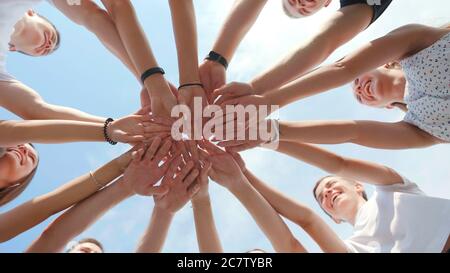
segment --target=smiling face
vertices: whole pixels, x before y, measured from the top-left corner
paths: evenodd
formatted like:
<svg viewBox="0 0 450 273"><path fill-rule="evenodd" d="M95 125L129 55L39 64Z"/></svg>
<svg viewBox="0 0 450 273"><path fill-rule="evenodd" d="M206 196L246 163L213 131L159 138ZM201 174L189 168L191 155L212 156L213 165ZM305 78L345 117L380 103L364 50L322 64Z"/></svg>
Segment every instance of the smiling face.
<svg viewBox="0 0 450 273"><path fill-rule="evenodd" d="M299 18L312 15L314 14L324 7L328 7L331 2L331 0L283 0L283 7L286 13L291 17L295 18Z"/></svg>
<svg viewBox="0 0 450 273"><path fill-rule="evenodd" d="M373 107L382 108L392 108L393 104L403 101L405 90L405 86L400 84L395 84L401 80L395 80L404 78L403 73L401 69L393 69L386 65L370 72L364 74L354 80L352 87L355 98L362 104Z"/></svg>
<svg viewBox="0 0 450 273"><path fill-rule="evenodd" d="M359 204L364 195L364 189L362 185L356 182L343 178L334 176L330 176L321 180L317 186L314 193L316 199L323 210L332 217L335 222L339 224L342 220L346 220L350 218L354 218L358 210Z"/></svg>
<svg viewBox="0 0 450 273"><path fill-rule="evenodd" d="M29 144L24 144L13 147L5 148L3 150L3 155L0 159L0 189L7 188L13 186L18 181L24 178L28 175L37 167L38 161L38 156L36 150Z"/></svg>
<svg viewBox="0 0 450 273"><path fill-rule="evenodd" d="M45 56L53 52L58 47L59 41L59 33L51 23L30 9L22 18L21 20L16 23L13 34L11 35L10 46L10 51L18 51L33 56Z"/></svg>

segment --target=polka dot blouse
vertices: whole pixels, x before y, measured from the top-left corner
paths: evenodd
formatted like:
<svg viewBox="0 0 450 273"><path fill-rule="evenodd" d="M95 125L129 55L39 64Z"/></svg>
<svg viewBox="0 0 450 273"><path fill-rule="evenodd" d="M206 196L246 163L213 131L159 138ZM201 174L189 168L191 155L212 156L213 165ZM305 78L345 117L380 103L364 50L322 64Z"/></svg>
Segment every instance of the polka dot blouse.
<svg viewBox="0 0 450 273"><path fill-rule="evenodd" d="M401 64L406 77L407 85L406 84L407 94L405 101L408 106L408 111L405 117L404 121L416 126L434 136L445 141L450 142L450 63L450 32L431 46L412 56L402 61Z"/></svg>

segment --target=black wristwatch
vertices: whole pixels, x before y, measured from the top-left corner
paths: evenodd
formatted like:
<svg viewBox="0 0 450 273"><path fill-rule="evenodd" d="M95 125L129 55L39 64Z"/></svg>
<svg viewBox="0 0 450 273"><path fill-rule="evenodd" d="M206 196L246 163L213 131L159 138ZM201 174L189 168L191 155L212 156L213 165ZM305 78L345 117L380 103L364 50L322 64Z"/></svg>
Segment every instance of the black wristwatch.
<svg viewBox="0 0 450 273"><path fill-rule="evenodd" d="M205 59L208 60L213 61L219 63L225 67L225 69L227 69L229 65L229 64L225 57L224 57L220 54L214 51L211 51Z"/></svg>

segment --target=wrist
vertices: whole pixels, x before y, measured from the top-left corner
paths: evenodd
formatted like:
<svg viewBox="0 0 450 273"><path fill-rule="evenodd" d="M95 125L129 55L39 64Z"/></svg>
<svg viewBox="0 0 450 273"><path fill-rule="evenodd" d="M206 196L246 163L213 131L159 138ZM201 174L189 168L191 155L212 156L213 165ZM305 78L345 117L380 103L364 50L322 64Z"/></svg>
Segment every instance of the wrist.
<svg viewBox="0 0 450 273"><path fill-rule="evenodd" d="M157 218L162 218L169 219L173 218L176 212L169 209L170 208L163 207L155 203L154 209L153 213L159 217Z"/></svg>
<svg viewBox="0 0 450 273"><path fill-rule="evenodd" d="M197 207L201 207L205 206L210 205L210 198L209 194L205 194L201 195L198 194L192 198L191 202L194 208Z"/></svg>
<svg viewBox="0 0 450 273"><path fill-rule="evenodd" d="M131 155L131 151L121 155L113 160L113 163L118 170L120 170L121 173L124 173L126 169L130 163L132 159Z"/></svg>
<svg viewBox="0 0 450 273"><path fill-rule="evenodd" d="M152 99L161 96L169 95L171 94L169 86L163 74L155 74L145 80L144 85Z"/></svg>
<svg viewBox="0 0 450 273"><path fill-rule="evenodd" d="M124 178L123 178L116 182L120 191L120 193L124 196L122 197L128 198L133 196L137 194L135 192L133 189L130 184L131 183Z"/></svg>
<svg viewBox="0 0 450 273"><path fill-rule="evenodd" d="M113 126L114 120L111 118L109 118L105 121L103 129L104 137L105 141L112 145L117 145L115 144L119 143L114 140L113 132L114 130L110 128Z"/></svg>
<svg viewBox="0 0 450 273"><path fill-rule="evenodd" d="M227 187L228 190L234 194L236 194L242 191L249 182L248 181L242 172L241 175L237 176L236 176L234 183L230 183Z"/></svg>
<svg viewBox="0 0 450 273"><path fill-rule="evenodd" d="M228 67L230 58L226 56L225 56L218 51L216 50L212 50L206 57L205 59L219 64L223 66L225 69L225 71Z"/></svg>

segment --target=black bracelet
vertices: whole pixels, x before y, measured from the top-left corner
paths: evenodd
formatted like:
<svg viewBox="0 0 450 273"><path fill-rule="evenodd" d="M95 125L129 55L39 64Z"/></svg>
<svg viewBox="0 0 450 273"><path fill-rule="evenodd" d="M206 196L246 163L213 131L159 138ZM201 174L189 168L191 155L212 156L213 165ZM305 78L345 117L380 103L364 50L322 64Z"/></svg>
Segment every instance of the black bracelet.
<svg viewBox="0 0 450 273"><path fill-rule="evenodd" d="M213 61L219 63L225 67L225 69L227 69L229 65L227 59L220 54L214 51L211 51L205 59L208 60Z"/></svg>
<svg viewBox="0 0 450 273"><path fill-rule="evenodd" d="M203 88L204 88L203 84L199 83L187 83L189 84L184 84L179 86L178 89L179 90L186 87L197 86Z"/></svg>
<svg viewBox="0 0 450 273"><path fill-rule="evenodd" d="M109 118L105 121L103 129L104 137L107 142L112 145L115 145L119 143L114 141L108 136L107 129L109 126L114 120L111 118Z"/></svg>
<svg viewBox="0 0 450 273"><path fill-rule="evenodd" d="M141 82L144 83L147 78L155 74L160 74L164 75L165 73L165 71L160 67L155 67L147 70L141 75Z"/></svg>

